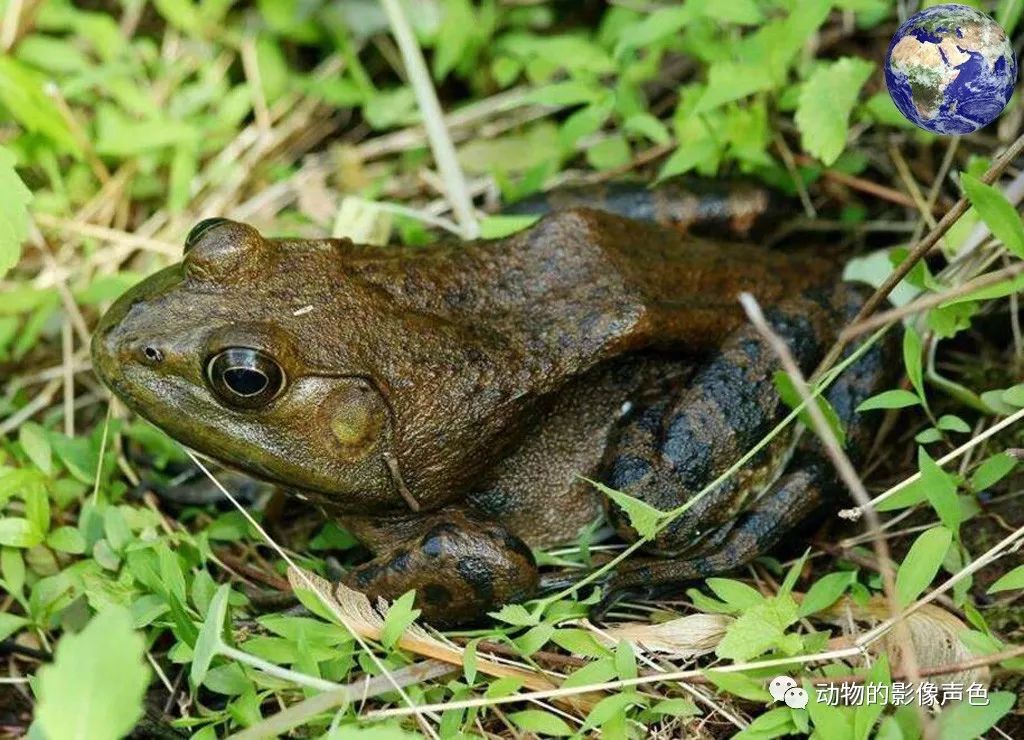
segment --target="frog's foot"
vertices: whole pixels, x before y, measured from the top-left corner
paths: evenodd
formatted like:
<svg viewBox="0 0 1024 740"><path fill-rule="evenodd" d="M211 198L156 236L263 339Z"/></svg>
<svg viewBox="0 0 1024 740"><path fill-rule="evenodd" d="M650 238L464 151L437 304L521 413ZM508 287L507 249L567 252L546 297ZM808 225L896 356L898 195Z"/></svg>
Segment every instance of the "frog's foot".
<svg viewBox="0 0 1024 740"><path fill-rule="evenodd" d="M794 471L784 476L747 511L738 518L725 537L716 539L713 551L681 559L644 558L629 562L610 576L603 590L603 597L590 611L591 620L599 623L616 603L625 598L652 598L671 594L676 595L681 584L734 570L750 562L773 547L783 535L821 506L823 499L837 484L834 473L827 462L813 454L807 454Z"/></svg>
<svg viewBox="0 0 1024 740"><path fill-rule="evenodd" d="M525 600L536 591L539 576L532 553L522 541L496 522L474 517L461 510L447 509L423 517L410 532L407 521L395 528L402 538L381 551L374 559L351 570L342 581L347 585L364 593L374 602L379 597L392 601L410 590L416 589L415 607L422 610L423 620L438 626L454 626L476 621L505 604Z"/></svg>

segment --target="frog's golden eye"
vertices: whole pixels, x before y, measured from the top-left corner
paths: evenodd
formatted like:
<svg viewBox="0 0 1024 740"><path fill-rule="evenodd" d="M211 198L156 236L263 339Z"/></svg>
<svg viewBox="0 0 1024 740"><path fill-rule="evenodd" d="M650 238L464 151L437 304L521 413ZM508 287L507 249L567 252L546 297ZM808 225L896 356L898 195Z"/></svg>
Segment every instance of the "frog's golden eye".
<svg viewBox="0 0 1024 740"><path fill-rule="evenodd" d="M208 361L206 372L208 382L215 394L228 406L245 409L257 409L267 405L280 393L285 383L285 375L280 365L270 356L258 350L244 347L233 347L219 352Z"/></svg>
<svg viewBox="0 0 1024 740"><path fill-rule="evenodd" d="M200 221L192 228L186 237L184 244L184 252L186 255L204 235L212 229L222 224L230 222L225 218L215 217L217 218L208 218Z"/></svg>

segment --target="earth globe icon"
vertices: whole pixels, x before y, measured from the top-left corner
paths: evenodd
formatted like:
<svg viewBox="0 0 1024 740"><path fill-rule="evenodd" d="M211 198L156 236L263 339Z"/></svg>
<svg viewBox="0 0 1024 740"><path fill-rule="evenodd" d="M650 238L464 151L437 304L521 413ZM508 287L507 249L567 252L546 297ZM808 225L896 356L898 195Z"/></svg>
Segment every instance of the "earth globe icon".
<svg viewBox="0 0 1024 740"><path fill-rule="evenodd" d="M1007 34L997 22L979 10L961 4L942 4L925 9L908 18L897 30L888 49L884 67L886 83L892 99L902 114L915 125L934 133L946 135L961 135L971 133L991 123L1000 115L1013 94L1018 72L1017 61Z"/></svg>

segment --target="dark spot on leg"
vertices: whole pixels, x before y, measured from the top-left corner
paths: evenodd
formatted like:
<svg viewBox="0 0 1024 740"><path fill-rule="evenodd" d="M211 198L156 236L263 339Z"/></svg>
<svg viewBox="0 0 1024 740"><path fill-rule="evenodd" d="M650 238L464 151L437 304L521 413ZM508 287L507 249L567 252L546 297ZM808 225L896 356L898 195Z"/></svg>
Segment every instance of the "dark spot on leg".
<svg viewBox="0 0 1024 740"><path fill-rule="evenodd" d="M401 573L405 572L408 569L412 559L411 554L408 550L402 550L395 554L388 564L389 569L396 572Z"/></svg>
<svg viewBox="0 0 1024 740"><path fill-rule="evenodd" d="M449 604L452 599L451 593L447 587L439 584L428 584L422 591L422 597L425 603L435 607L443 607Z"/></svg>
<svg viewBox="0 0 1024 740"><path fill-rule="evenodd" d="M638 482L651 473L652 466L646 459L631 455L620 455L613 460L611 468L607 477L610 486L618 490L624 490Z"/></svg>
<svg viewBox="0 0 1024 740"><path fill-rule="evenodd" d="M493 602L495 579L495 574L491 562L485 558L474 556L460 557L455 567L459 575L474 592L479 602L488 604Z"/></svg>

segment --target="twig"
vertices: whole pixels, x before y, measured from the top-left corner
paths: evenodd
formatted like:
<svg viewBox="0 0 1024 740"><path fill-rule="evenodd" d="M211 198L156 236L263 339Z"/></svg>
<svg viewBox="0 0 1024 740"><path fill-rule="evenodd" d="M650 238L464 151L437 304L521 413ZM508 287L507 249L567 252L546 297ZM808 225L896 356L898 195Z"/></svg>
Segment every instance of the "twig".
<svg viewBox="0 0 1024 740"><path fill-rule="evenodd" d="M857 324L875 312L882 303L918 262L929 252L970 207L970 201L965 197L961 197L930 232L914 246L908 255L893 271L876 291L867 300L851 323ZM1015 140L1006 151L995 160L981 180L987 184L993 183L1002 173L1024 150L1024 134ZM830 367L841 355L848 342L840 337L826 355L812 377L817 378L824 369Z"/></svg>
<svg viewBox="0 0 1024 740"><path fill-rule="evenodd" d="M928 667L920 670L919 678L948 674L955 674L981 667L985 667L1024 655L1024 646L1017 646L1000 652L979 656L960 662ZM845 676L815 677L814 684L843 684L862 683L868 681L868 676L850 674ZM892 674L891 679L896 680L910 677L897 671Z"/></svg>
<svg viewBox="0 0 1024 740"><path fill-rule="evenodd" d="M912 315L941 305L946 302L984 288L995 285L1024 273L1024 262L1015 262L1008 267L994 272L988 273L943 292L930 294L905 305L875 315L846 327L840 334L841 340L848 341L862 334L870 332L880 327Z"/></svg>
<svg viewBox="0 0 1024 740"><path fill-rule="evenodd" d="M1021 420L1024 416L1024 409L1021 409L994 425L984 432L974 437L959 448L936 460L937 465L942 466L966 453L995 434ZM838 514L841 518L856 520L868 510L874 510L877 505L916 482L922 477L919 471L864 504L850 509L841 510Z"/></svg>
<svg viewBox="0 0 1024 740"><path fill-rule="evenodd" d="M234 740L254 740L284 736L290 730L306 722L311 718L358 698L365 700L393 690L392 684L383 676L371 678L369 676L336 689L318 694L276 713L264 721L230 736ZM393 679L403 687L428 681L451 673L458 668L438 660L427 660L392 672Z"/></svg>
<svg viewBox="0 0 1024 740"><path fill-rule="evenodd" d="M870 500L870 496L856 472L852 463L840 445L819 404L815 401L799 367L785 342L769 326L755 298L750 293L741 293L739 300L749 319L777 356L804 404L815 431L837 472L854 499L862 506L866 506ZM884 593L892 621L903 629L907 628L905 623L899 620L900 608L896 593L896 583L888 544L882 533L882 525L877 512L869 507L866 511L867 529L870 535L882 579ZM904 670L913 677L919 676L917 657L913 650L903 652Z"/></svg>
<svg viewBox="0 0 1024 740"><path fill-rule="evenodd" d="M381 0L402 56L409 79L415 93L433 155L439 171L445 183L447 192L456 220L461 227L464 239L473 239L479 234L479 228L467 189L465 179L457 160L455 149L445 124L441 107L419 46L402 8L396 0Z"/></svg>

